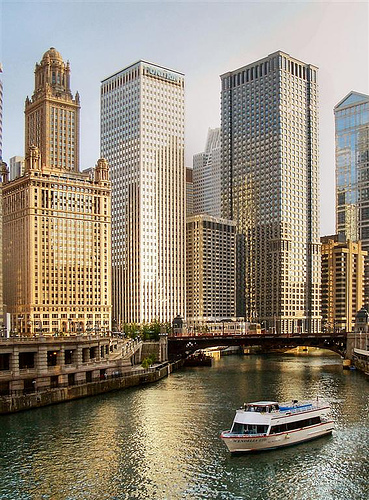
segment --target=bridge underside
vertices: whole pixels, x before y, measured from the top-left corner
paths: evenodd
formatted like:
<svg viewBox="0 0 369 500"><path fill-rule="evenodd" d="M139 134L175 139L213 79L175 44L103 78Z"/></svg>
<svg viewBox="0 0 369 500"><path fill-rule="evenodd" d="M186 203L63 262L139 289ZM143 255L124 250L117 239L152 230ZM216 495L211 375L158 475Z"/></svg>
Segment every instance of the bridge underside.
<svg viewBox="0 0 369 500"><path fill-rule="evenodd" d="M303 346L319 348L331 350L344 357L346 349L346 335L327 336L323 335L315 336L294 336L284 337L280 336L258 335L253 336L249 335L245 336L234 336L230 337L216 336L202 336L168 337L168 353L171 360L187 355L199 349L205 349L210 347L223 346L239 346L243 347L260 346L262 352L272 352L276 350L283 350L283 351L297 347Z"/></svg>

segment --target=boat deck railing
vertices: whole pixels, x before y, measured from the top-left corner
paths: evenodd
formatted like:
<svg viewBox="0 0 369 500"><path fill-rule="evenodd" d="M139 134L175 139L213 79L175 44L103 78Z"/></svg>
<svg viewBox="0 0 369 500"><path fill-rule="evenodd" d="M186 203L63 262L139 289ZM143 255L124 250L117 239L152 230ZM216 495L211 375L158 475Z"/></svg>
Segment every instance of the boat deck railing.
<svg viewBox="0 0 369 500"><path fill-rule="evenodd" d="M322 401L310 403L290 404L282 404L277 408L269 409L265 409L265 411L263 407L257 407L253 410L243 408L245 407L240 407L238 411L245 412L255 412L255 413L267 416L267 415L286 414L293 414L302 413L308 411L329 408L328 404Z"/></svg>
<svg viewBox="0 0 369 500"><path fill-rule="evenodd" d="M288 406L280 406L278 411L277 412L289 413L294 414L308 411L309 410L317 410L322 409L327 407L329 406L325 403L321 402L317 402L315 403L299 404L295 406L294 405Z"/></svg>

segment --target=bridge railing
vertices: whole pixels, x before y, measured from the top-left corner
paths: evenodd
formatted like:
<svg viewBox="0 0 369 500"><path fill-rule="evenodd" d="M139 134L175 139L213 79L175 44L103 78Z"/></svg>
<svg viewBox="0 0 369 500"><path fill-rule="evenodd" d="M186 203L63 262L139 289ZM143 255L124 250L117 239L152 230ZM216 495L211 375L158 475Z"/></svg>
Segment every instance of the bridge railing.
<svg viewBox="0 0 369 500"><path fill-rule="evenodd" d="M346 337L348 332L339 331L331 332L291 332L287 333L271 332L263 332L259 333L251 332L244 332L238 333L225 331L221 332L185 332L179 333L177 332L169 334L168 338L176 338L180 339L187 338L220 338L224 337L229 338L247 338L251 337L262 338L272 338L276 337L289 338L298 337L296 338L313 337L327 337L331 338Z"/></svg>

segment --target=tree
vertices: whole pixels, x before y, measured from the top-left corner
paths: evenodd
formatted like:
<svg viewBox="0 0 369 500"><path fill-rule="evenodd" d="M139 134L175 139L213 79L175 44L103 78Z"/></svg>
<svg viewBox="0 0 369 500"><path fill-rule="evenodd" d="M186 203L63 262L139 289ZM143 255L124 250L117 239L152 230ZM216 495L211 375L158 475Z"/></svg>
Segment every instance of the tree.
<svg viewBox="0 0 369 500"><path fill-rule="evenodd" d="M156 358L155 354L152 354L147 357L145 357L142 361L142 362L141 366L145 369L149 368L154 362L155 362Z"/></svg>
<svg viewBox="0 0 369 500"><path fill-rule="evenodd" d="M125 323L123 326L123 331L127 338L136 338L139 334L140 329L138 325L135 323Z"/></svg>

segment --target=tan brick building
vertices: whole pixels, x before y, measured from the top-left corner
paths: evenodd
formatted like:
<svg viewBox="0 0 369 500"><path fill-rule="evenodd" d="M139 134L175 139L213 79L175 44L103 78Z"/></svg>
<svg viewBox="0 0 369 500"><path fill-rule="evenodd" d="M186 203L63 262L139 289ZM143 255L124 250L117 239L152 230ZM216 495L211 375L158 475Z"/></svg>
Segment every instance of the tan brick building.
<svg viewBox="0 0 369 500"><path fill-rule="evenodd" d="M216 218L206 214L200 214L187 217L186 232L186 292L187 324L191 327L203 326L208 322L220 321L226 319L235 318L236 313L236 224L232 221Z"/></svg>
<svg viewBox="0 0 369 500"><path fill-rule="evenodd" d="M64 63L59 53L52 48L44 54L40 64L36 64L35 77L35 90L31 99L27 98L25 109L25 133L26 155L24 175L10 182L3 175L3 188L4 301L11 316L11 330L27 334L57 332L101 332L111 328L111 194L108 165L104 159L99 159L92 175L79 173L79 93L73 98L70 89L70 76L69 63Z"/></svg>
<svg viewBox="0 0 369 500"><path fill-rule="evenodd" d="M322 260L321 273L322 286L321 299L322 323L323 329L330 331L344 330L350 332L354 330L356 313L363 307L364 287L364 260L367 252L361 249L361 242L346 241L343 235L334 235L321 237L321 256Z"/></svg>

